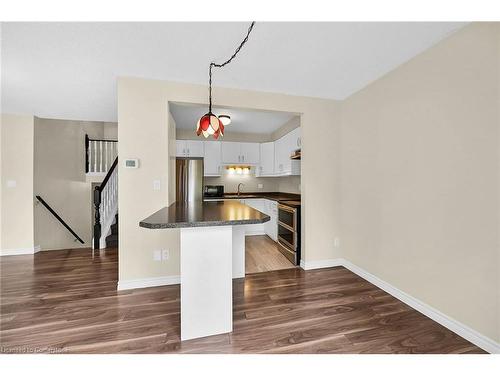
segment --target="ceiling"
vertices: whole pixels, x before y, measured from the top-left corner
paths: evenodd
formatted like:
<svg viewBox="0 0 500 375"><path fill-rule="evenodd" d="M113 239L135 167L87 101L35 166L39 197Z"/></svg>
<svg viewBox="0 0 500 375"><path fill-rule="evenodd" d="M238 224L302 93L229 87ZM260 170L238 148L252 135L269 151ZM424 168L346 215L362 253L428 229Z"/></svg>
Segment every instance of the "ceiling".
<svg viewBox="0 0 500 375"><path fill-rule="evenodd" d="M231 123L227 128L233 132L242 133L269 134L275 131L297 114L282 112L258 111L219 107L213 105L213 112L217 115L225 114L231 116ZM198 119L208 111L207 106L170 103L170 111L175 121L177 129L195 130Z"/></svg>
<svg viewBox="0 0 500 375"><path fill-rule="evenodd" d="M210 61L222 62L231 55L246 33L249 23L67 23L2 23L1 70L2 112L35 114L40 117L79 120L117 121L116 80L117 76L133 76L203 84L207 83L208 65ZM214 86L220 86L337 99L345 98L437 42L464 25L464 23L296 23L258 22L247 43L234 61L223 69L215 69L213 78Z"/></svg>

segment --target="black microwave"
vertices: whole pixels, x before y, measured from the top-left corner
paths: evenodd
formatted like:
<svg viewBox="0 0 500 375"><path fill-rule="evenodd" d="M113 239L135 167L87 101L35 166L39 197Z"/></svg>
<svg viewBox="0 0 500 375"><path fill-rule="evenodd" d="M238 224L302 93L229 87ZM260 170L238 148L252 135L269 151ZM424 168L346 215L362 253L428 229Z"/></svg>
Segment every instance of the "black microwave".
<svg viewBox="0 0 500 375"><path fill-rule="evenodd" d="M222 198L224 194L224 186L222 185L205 185L204 188L204 197L211 198Z"/></svg>

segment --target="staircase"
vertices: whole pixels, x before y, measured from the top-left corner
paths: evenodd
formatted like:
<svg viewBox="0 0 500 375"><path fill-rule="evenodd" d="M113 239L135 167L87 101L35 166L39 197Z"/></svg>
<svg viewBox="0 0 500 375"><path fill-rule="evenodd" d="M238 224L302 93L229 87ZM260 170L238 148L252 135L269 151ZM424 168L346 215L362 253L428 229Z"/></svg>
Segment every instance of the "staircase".
<svg viewBox="0 0 500 375"><path fill-rule="evenodd" d="M94 228L93 249L103 249L107 247L118 247L118 170L117 166L118 162L118 157L116 157L100 186L96 186L94 192L94 205L95 211Z"/></svg>
<svg viewBox="0 0 500 375"><path fill-rule="evenodd" d="M118 214L116 214L115 217L115 223L111 225L111 234L107 236L105 240L106 242L106 248L117 248L118 246Z"/></svg>

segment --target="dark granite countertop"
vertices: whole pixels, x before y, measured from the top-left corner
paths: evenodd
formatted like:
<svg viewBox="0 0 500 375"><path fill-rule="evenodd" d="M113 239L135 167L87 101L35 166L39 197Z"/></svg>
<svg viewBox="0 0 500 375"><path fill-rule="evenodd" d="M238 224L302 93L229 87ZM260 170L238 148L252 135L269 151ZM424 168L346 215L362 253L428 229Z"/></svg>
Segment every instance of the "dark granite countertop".
<svg viewBox="0 0 500 375"><path fill-rule="evenodd" d="M239 197L236 193L225 193L223 197L215 198L205 197L204 200L227 199L258 199L258 198L274 200L279 202L282 201L291 201L289 200L298 201L302 200L300 194L287 193L273 192L248 192L250 193L244 192L246 193L240 193Z"/></svg>
<svg viewBox="0 0 500 375"><path fill-rule="evenodd" d="M207 201L195 203L175 203L167 207L161 209L139 223L140 227L152 229L175 228L215 226L233 225L258 224L269 221L270 217L248 206L235 201Z"/></svg>
<svg viewBox="0 0 500 375"><path fill-rule="evenodd" d="M300 208L301 206L301 201L281 201L280 204L288 206L294 208Z"/></svg>

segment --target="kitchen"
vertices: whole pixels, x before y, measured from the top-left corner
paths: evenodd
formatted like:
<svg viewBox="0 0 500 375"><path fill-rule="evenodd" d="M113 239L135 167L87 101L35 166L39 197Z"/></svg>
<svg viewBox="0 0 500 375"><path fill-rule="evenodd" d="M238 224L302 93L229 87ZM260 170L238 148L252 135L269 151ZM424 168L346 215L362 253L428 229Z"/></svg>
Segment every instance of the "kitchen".
<svg viewBox="0 0 500 375"><path fill-rule="evenodd" d="M181 316L181 341L229 332L233 330L232 280L242 278L251 273L294 268L300 265L301 255L301 220L300 177L301 149L300 116L292 113L250 111L239 109L217 108L218 116L216 126L230 126L234 129L227 141L219 139L220 133L204 133L206 139L211 134L214 141L194 140L192 135L183 139L184 128L188 133L197 118L204 119L204 106L169 103L171 128L175 129L175 155L171 155L171 161L175 161L175 201L140 221L139 227L151 229L178 229L180 234ZM247 183L250 190L241 190Z"/></svg>
<svg viewBox="0 0 500 375"><path fill-rule="evenodd" d="M262 272L295 267L300 264L300 224L301 220L300 177L301 166L300 157L301 142L300 125L300 116L292 113L269 112L217 107L216 111L226 114L221 117L231 123L225 126L232 131L226 133L226 137L218 140L211 138L200 140L192 131L192 125L204 113L205 107L186 104L170 103L170 111L176 126L176 158L189 158L200 157L204 160L203 196L204 200L237 200L271 217L268 223L245 226L246 258L246 273Z"/></svg>

